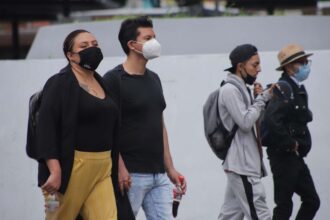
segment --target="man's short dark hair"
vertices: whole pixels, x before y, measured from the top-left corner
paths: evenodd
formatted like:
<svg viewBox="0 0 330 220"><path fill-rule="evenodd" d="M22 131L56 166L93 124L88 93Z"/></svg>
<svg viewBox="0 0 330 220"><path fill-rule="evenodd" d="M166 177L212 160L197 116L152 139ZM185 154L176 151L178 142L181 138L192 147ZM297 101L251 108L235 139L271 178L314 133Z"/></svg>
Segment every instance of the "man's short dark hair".
<svg viewBox="0 0 330 220"><path fill-rule="evenodd" d="M153 28L153 24L151 19L147 16L141 16L135 18L127 19L122 22L118 36L118 38L122 47L124 51L128 56L129 52L129 49L127 45L127 43L131 40L136 40L139 34L137 29L141 27L150 28L148 27Z"/></svg>

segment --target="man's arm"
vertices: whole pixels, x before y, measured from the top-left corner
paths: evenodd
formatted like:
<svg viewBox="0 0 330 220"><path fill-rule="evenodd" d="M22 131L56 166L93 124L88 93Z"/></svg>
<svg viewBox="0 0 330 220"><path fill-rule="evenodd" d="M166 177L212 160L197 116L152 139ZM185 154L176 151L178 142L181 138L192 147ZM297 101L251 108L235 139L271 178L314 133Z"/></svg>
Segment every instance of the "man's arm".
<svg viewBox="0 0 330 220"><path fill-rule="evenodd" d="M186 192L186 183L185 179L183 180L183 184L180 183L179 176L183 176L174 168L173 162L170 151L169 146L168 136L166 126L165 128L164 118L162 119L163 123L163 135L164 153L164 162L166 171L168 176L172 182L172 183L176 185L180 185L184 193Z"/></svg>
<svg viewBox="0 0 330 220"><path fill-rule="evenodd" d="M121 156L121 154L119 154L118 165L118 178L119 188L122 194L124 194L124 190L126 190L128 191L131 186L132 182L131 178L123 160Z"/></svg>
<svg viewBox="0 0 330 220"><path fill-rule="evenodd" d="M119 81L121 80L120 73L116 72L116 70L115 69L107 72L103 77L104 81L110 92L110 94L115 95L116 100L115 100L118 105L119 108L121 108L120 91L121 82ZM119 149L118 162L118 182L119 188L122 194L124 194L124 190L128 191L131 186L132 182L130 175L123 160ZM119 125L117 129L119 130Z"/></svg>
<svg viewBox="0 0 330 220"><path fill-rule="evenodd" d="M270 98L269 91L265 91L265 95L258 95L253 104L248 106L247 108L242 95L239 89L233 85L227 84L221 88L221 92L219 98L219 110L222 104L224 105L235 123L239 126L239 128L246 132L250 131L253 127L260 116L260 112L264 109L266 101Z"/></svg>

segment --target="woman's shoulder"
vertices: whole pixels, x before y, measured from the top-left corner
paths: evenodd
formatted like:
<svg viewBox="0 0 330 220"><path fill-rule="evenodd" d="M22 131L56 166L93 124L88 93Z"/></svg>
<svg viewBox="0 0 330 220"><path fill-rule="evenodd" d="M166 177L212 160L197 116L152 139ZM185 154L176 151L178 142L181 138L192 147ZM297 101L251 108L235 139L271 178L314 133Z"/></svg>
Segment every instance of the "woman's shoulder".
<svg viewBox="0 0 330 220"><path fill-rule="evenodd" d="M51 88L60 87L65 85L70 82L73 78L73 74L70 74L70 70L65 67L65 68L62 69L57 73L53 75L47 80L45 84L44 89Z"/></svg>

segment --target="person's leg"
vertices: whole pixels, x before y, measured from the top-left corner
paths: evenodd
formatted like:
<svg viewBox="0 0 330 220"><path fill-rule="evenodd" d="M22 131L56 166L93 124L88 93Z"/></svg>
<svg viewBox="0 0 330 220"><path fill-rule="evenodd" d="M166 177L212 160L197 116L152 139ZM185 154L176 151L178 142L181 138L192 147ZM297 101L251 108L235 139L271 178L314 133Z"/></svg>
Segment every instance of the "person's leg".
<svg viewBox="0 0 330 220"><path fill-rule="evenodd" d="M239 206L244 215L247 219L256 220L260 219L265 220L270 220L271 218L270 213L267 206L265 197L265 192L262 184L260 178L250 177L245 176L232 173L227 174L231 189L233 194L236 199Z"/></svg>
<svg viewBox="0 0 330 220"><path fill-rule="evenodd" d="M244 218L244 214L242 211L238 201L233 191L233 188L231 183L228 177L227 178L227 183L224 201L223 205L222 205L220 213L218 217L218 220L241 220Z"/></svg>
<svg viewBox="0 0 330 220"><path fill-rule="evenodd" d="M112 220L117 220L117 211L115 199L114 195L113 186L110 177L108 177L96 185L86 200L83 206L82 211L81 213L84 220L93 220L97 219Z"/></svg>
<svg viewBox="0 0 330 220"><path fill-rule="evenodd" d="M146 194L152 189L153 183L153 175L151 174L147 174L131 173L130 175L132 180L132 184L131 187L128 192L128 198L129 198L134 215L137 216L138 212L141 207Z"/></svg>
<svg viewBox="0 0 330 220"><path fill-rule="evenodd" d="M81 156L79 152L75 152L74 162L71 175L68 186L64 195L59 193L56 195L58 199L60 204L58 209L54 212L50 212L46 210L46 220L59 220L63 219L68 220L74 220L79 213L81 208L91 189L94 183L94 179L89 177L88 173L90 169L90 166L88 162L85 158Z"/></svg>
<svg viewBox="0 0 330 220"><path fill-rule="evenodd" d="M315 188L315 186L311 175L309 170L307 166L304 162L305 161L301 160L302 165L302 169L299 175L299 178L297 184L296 192L301 198L302 203L296 218L298 220L309 220L313 219L320 205L320 200Z"/></svg>
<svg viewBox="0 0 330 220"><path fill-rule="evenodd" d="M142 204L147 220L169 220L173 219L172 210L172 204L173 200L172 195L173 186L170 182L166 174L153 174L154 182L152 189L146 195Z"/></svg>
<svg viewBox="0 0 330 220"><path fill-rule="evenodd" d="M293 194L297 183L299 172L299 159L296 155L288 155L280 157L274 158L270 158L270 162L271 168L273 174L274 188L274 199L276 206L273 211L273 220L289 220L292 213L293 204L292 199Z"/></svg>
<svg viewBox="0 0 330 220"><path fill-rule="evenodd" d="M261 181L261 178L255 177L249 177L241 176L243 183L248 202L249 203L250 213L254 213L247 217L253 219L270 220L271 216L270 211L267 205L266 199L266 195L264 187Z"/></svg>
<svg viewBox="0 0 330 220"><path fill-rule="evenodd" d="M90 170L94 173L99 172L100 174L100 179L98 179L90 193L86 199L82 208L81 213L84 220L93 220L97 219L112 220L117 220L117 210L112 181L110 176L111 170L111 161L109 157L105 159L100 159L96 161L93 161L95 170Z"/></svg>

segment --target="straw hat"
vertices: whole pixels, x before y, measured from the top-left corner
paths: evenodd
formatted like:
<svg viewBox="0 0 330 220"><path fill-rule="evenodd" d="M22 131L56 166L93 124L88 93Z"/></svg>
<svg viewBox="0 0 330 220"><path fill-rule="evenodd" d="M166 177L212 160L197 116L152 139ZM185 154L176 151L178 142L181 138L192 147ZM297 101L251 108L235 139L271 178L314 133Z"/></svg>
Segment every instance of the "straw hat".
<svg viewBox="0 0 330 220"><path fill-rule="evenodd" d="M278 54L278 59L280 63L280 66L275 69L279 71L283 70L283 67L288 64L303 57L308 57L314 54L311 53L307 54L306 54L304 50L300 45L294 44L290 44L283 48L282 48Z"/></svg>

